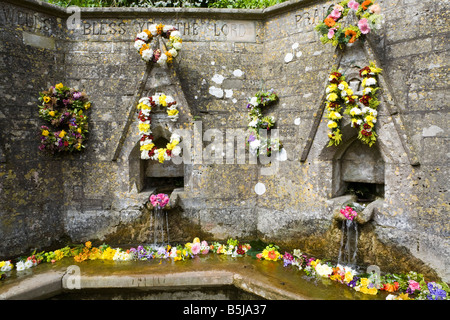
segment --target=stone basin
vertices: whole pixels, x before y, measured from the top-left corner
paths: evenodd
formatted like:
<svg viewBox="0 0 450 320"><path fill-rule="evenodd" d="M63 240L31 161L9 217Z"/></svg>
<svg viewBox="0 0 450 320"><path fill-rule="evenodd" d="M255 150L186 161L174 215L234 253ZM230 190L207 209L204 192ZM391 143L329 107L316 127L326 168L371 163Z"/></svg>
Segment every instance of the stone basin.
<svg viewBox="0 0 450 320"><path fill-rule="evenodd" d="M292 266L284 267L282 262L259 260L249 256L235 258L223 255L210 254L183 261L173 261L169 259L156 259L149 261L125 261L121 262L100 260L88 261L77 263L71 258L66 258L54 264L44 263L19 274L14 274L0 283L0 299L16 300L25 299L131 299L146 299L155 300L173 297L175 293L184 292L188 294L176 295L178 300L189 299L227 299L227 294L217 294L232 290L237 294L231 295L231 299L310 300L366 300L385 299L385 294L380 292L375 296L365 295L343 285L325 278L307 277L305 273ZM79 279L72 273L67 272L71 267L79 271Z"/></svg>

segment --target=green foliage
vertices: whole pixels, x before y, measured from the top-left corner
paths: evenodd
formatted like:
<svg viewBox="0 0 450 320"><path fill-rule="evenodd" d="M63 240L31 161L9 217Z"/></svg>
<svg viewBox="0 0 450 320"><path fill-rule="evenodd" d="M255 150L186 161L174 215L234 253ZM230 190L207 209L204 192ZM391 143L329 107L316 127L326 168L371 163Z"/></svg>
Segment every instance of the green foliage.
<svg viewBox="0 0 450 320"><path fill-rule="evenodd" d="M233 8L252 9L265 8L287 1L285 0L219 0L212 2L209 6L209 7L218 8Z"/></svg>
<svg viewBox="0 0 450 320"><path fill-rule="evenodd" d="M165 1L159 0L44 0L46 2L64 7L72 6L87 7L201 7L224 8L234 8L249 9L266 8L285 1L287 0L169 0Z"/></svg>

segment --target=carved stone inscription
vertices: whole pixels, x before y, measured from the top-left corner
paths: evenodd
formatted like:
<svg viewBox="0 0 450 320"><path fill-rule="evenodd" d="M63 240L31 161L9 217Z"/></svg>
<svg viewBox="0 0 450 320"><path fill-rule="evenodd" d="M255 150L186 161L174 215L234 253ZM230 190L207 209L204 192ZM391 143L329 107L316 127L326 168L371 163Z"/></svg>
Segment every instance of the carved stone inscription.
<svg viewBox="0 0 450 320"><path fill-rule="evenodd" d="M131 37L141 31L148 28L151 24L158 23L169 24L175 26L181 33L183 40L202 41L221 41L244 42L256 42L256 25L254 21L220 20L215 21L209 20L193 20L155 21L151 19L147 21L83 21L80 31L83 36L106 36L110 35L119 36L121 35Z"/></svg>

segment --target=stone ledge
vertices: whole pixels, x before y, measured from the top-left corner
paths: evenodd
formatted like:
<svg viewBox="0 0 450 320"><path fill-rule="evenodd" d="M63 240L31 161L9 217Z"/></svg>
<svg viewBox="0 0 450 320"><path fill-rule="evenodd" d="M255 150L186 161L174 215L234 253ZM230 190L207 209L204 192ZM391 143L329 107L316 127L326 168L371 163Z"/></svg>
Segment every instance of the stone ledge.
<svg viewBox="0 0 450 320"><path fill-rule="evenodd" d="M0 300L37 300L50 298L61 293L89 289L109 289L114 288L148 290L174 290L184 288L206 288L227 286L232 285L241 290L257 295L264 299L279 300L304 300L308 298L295 292L281 288L266 281L261 279L261 274L257 273L248 274L247 272L229 271L220 269L205 271L191 271L171 273L145 274L123 274L107 275L108 273L96 275L81 275L79 284L79 288L74 289L68 282L72 276L62 268L57 271L47 271L8 285L0 296Z"/></svg>

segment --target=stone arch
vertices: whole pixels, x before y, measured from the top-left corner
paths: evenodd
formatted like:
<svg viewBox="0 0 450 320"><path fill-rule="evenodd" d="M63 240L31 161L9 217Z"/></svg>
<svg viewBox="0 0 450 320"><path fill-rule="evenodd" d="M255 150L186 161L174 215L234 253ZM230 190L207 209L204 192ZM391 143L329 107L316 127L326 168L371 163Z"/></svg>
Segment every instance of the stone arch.
<svg viewBox="0 0 450 320"><path fill-rule="evenodd" d="M165 193L170 193L173 189L184 186L184 165L182 164L177 165L170 161L165 161L163 164L153 160L142 160L140 157L140 142L138 139L128 156L130 189L132 189L135 184L137 192L145 192L156 189L160 190L164 189L169 191ZM152 134L154 137L154 141L157 147L164 147L166 143L168 143L172 134L172 129L162 123L152 126Z"/></svg>

